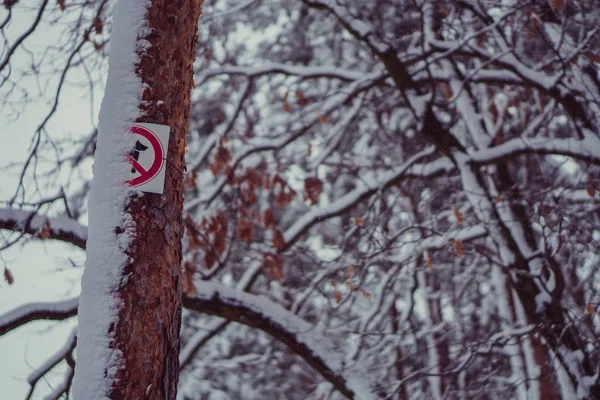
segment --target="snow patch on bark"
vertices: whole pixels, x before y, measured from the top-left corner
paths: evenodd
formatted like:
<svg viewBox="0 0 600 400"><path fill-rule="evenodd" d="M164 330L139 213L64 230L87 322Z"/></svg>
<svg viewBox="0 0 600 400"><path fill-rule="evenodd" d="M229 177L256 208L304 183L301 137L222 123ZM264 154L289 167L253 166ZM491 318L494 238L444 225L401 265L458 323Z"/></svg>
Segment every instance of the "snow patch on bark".
<svg viewBox="0 0 600 400"><path fill-rule="evenodd" d="M116 321L118 309L116 293L122 277L123 268L130 260L126 253L135 227L130 215L123 211L132 192L125 187L124 182L130 178L126 155L133 147L133 135L127 135L128 131L139 115L139 107L143 86L135 72L140 52L147 47L143 39L148 32L146 17L149 0L120 0L115 9L110 49L108 78L99 118L99 133L93 169L93 179L89 202L89 236L87 244L87 258L82 283L82 292L79 305L77 360L73 389L74 398L80 400L108 399L108 393L121 357L111 346L110 326Z"/></svg>

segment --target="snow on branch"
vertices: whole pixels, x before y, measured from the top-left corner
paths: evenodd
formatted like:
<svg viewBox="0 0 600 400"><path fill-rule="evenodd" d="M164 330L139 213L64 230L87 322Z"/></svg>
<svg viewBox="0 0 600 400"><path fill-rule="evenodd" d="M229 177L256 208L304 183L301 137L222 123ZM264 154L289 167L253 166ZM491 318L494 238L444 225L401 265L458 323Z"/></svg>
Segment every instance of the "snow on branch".
<svg viewBox="0 0 600 400"><path fill-rule="evenodd" d="M209 322L205 328L196 332L188 341L186 345L181 349L179 359L181 371L189 364L200 349L213 337L218 334L226 328L230 321L220 318L215 318ZM247 269L239 280L236 286L236 289L242 291L247 291L252 285L257 275L261 272L262 268L259 264L254 264Z"/></svg>
<svg viewBox="0 0 600 400"><path fill-rule="evenodd" d="M549 76L542 71L532 69L521 62L510 52L504 52L499 56L487 52L474 46L469 46L467 51L466 42L456 41L452 42L432 39L428 43L436 50L447 52L451 52L458 51L470 53L485 60L491 60L496 64L504 68L518 76L522 79L533 84L543 90L550 91L556 84L560 80L560 76Z"/></svg>
<svg viewBox="0 0 600 400"><path fill-rule="evenodd" d="M213 12L212 14L202 14L200 20L201 23L211 22L217 19L220 19L240 12L260 0L248 0L244 2L228 8L226 10Z"/></svg>
<svg viewBox="0 0 600 400"><path fill-rule="evenodd" d="M35 370L27 376L27 381L30 385L30 388L28 392L27 399L31 398L38 382L51 370L63 360L71 359L67 362L72 362L72 355L75 348L77 339L76 334L76 328L74 328L65 343L60 349L44 362L42 366ZM72 377L73 373L73 367L71 366L69 375ZM60 393L60 394L64 393L64 388ZM60 385L59 388L63 387L65 385Z"/></svg>
<svg viewBox="0 0 600 400"><path fill-rule="evenodd" d="M0 316L0 336L1 336L14 329L27 323L38 320L63 320L77 315L78 301L78 297L58 302L38 302L25 304L14 309Z"/></svg>
<svg viewBox="0 0 600 400"><path fill-rule="evenodd" d="M306 4L311 7L319 9L324 9L336 16L340 22L348 31L350 33L358 39L364 41L374 50L379 53L384 53L390 50L389 44L380 39L376 34L372 26L359 19L352 16L347 9L334 0L301 0Z"/></svg>
<svg viewBox="0 0 600 400"><path fill-rule="evenodd" d="M241 292L237 290L212 282L200 281L196 283L197 294L192 297L184 295L183 303L186 308L200 312L223 317L263 331L285 344L314 368L338 390L349 398L358 398L364 400L379 398L378 389L378 383L372 380L365 373L366 369L354 364L352 368L345 368L343 359L339 355L339 350L334 342L323 334L317 331L315 327L289 311L264 297Z"/></svg>
<svg viewBox="0 0 600 400"><path fill-rule="evenodd" d="M301 235L317 222L336 216L355 206L361 201L379 191L383 189L402 178L409 177L419 177L424 178L446 172L453 168L449 160L440 160L443 162L432 162L437 164L432 169L431 167L414 165L420 160L434 153L435 147L429 147L424 150L414 155L402 165L391 172L386 174L379 181L369 185L364 184L349 192L332 203L327 206L313 209L301 217L290 227L286 231L284 235L285 243L284 249L289 248L297 239ZM369 181L365 179L356 181Z"/></svg>
<svg viewBox="0 0 600 400"><path fill-rule="evenodd" d="M37 235L43 238L54 239L74 244L80 248L85 249L87 238L87 227L83 225L76 220L65 216L57 217L50 217L39 214L33 211L28 211L19 209L5 208L0 210L0 229L4 229L21 232L31 235Z"/></svg>
<svg viewBox="0 0 600 400"><path fill-rule="evenodd" d="M278 138L266 137L258 137L253 140L241 150L232 162L232 169L231 173L235 173L236 168L249 156L256 153L268 151L277 151L283 148L308 132L315 126L320 123L320 118L328 115L341 108L360 93L369 89L376 83L386 78L387 74L381 71L377 71L366 75L348 85L345 89L327 98L322 104L316 105L309 111L311 122L307 123L302 121L300 126L291 133L285 135ZM217 182L209 194L205 197L200 197L185 204L184 210L193 213L202 203L206 206L210 205L219 194L225 186L227 182L227 177L221 177Z"/></svg>
<svg viewBox="0 0 600 400"><path fill-rule="evenodd" d="M219 318L215 318L206 324L203 328L192 335L185 346L181 349L179 359L179 370L181 371L190 364L196 354L208 341L221 332L229 325L230 321Z"/></svg>
<svg viewBox="0 0 600 400"><path fill-rule="evenodd" d="M600 164L600 147L597 141L590 137L581 140L571 139L550 139L544 138L527 140L527 139L520 137L508 141L498 146L480 150L471 154L470 157L473 163L478 164L488 164L496 162L506 158L528 153L543 154L548 155L552 154L557 155L562 155L589 162L595 164Z"/></svg>
<svg viewBox="0 0 600 400"><path fill-rule="evenodd" d="M520 86L531 86L531 84L524 81L517 75L510 71L503 69L483 69L479 66L478 68L464 69L463 74L472 82L485 83L500 84ZM420 84L428 82L432 79L438 81L449 81L454 75L451 70L445 69L432 69L428 70L420 64L416 64L414 68L416 70L411 72L416 83Z"/></svg>
<svg viewBox="0 0 600 400"><path fill-rule="evenodd" d="M364 72L342 69L336 66L300 66L268 62L261 66L257 67L227 65L219 68L208 70L204 73L204 81L208 78L220 75L244 75L250 77L257 77L270 74L283 74L307 79L310 78L330 78L339 79L343 81L354 81L364 77Z"/></svg>

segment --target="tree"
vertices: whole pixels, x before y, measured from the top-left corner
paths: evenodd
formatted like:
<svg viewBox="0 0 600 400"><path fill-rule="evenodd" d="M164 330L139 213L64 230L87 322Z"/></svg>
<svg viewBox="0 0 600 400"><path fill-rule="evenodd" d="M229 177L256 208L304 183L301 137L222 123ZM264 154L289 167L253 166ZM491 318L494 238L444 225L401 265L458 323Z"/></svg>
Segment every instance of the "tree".
<svg viewBox="0 0 600 400"><path fill-rule="evenodd" d="M119 1L115 9L109 72L99 125L89 212L90 234L87 244L87 258L79 307L78 349L73 391L75 397L83 399L138 399L142 398L175 399L177 394L179 337L181 318L181 289L180 285L183 196L183 162L193 76L193 65L201 1ZM139 192L124 185L128 178L129 169L125 155L134 148L134 139L129 130L133 121L170 126L171 135L165 157L167 162L164 194L150 193L138 198ZM135 150L144 150L146 146L137 141Z"/></svg>
<svg viewBox="0 0 600 400"><path fill-rule="evenodd" d="M530 0L524 2L422 1L249 0L240 2L220 1L206 6L196 57L185 189L183 259L184 312L180 366L180 396L193 399L220 394L238 398L335 398L519 398L600 398L598 339L598 193L600 81L598 71L600 5L595 2ZM16 232L6 245L38 235L82 245L87 232L77 218L84 213L85 182L73 183L51 202L42 202L46 193L30 193L31 161L24 162L18 194L0 214L2 228ZM26 305L0 318L0 334L38 318L69 318L75 314L77 298L51 305ZM87 158L95 140L94 133L58 154L57 163ZM58 360L67 359L73 348L66 345ZM68 168L82 168L81 160Z"/></svg>

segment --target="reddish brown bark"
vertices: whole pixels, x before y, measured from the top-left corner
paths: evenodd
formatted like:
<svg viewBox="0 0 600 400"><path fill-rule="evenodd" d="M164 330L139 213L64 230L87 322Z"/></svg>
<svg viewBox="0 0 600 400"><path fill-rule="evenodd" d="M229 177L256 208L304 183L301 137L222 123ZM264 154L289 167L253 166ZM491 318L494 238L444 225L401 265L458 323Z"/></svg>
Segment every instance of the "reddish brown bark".
<svg viewBox="0 0 600 400"><path fill-rule="evenodd" d="M144 38L152 44L140 58L137 73L147 88L143 94L138 121L169 125L171 129L167 157L164 195L146 193L141 197L133 198L126 208L135 222L136 235L128 252L132 261L124 270L124 280L119 291L120 307L117 321L112 327L115 347L122 352L122 359L109 395L111 399L175 399L178 380L179 335L181 320L181 288L180 284L183 196L184 145L190 109L190 93L193 86L193 64L197 39L197 26L203 0L152 0L147 17L150 35Z"/></svg>

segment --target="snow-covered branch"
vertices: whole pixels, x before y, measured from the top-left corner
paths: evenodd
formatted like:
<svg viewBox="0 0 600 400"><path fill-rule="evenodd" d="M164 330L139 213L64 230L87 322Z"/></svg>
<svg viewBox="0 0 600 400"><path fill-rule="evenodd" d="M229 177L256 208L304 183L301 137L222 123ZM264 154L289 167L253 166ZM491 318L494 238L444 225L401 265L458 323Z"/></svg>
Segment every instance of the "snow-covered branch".
<svg viewBox="0 0 600 400"><path fill-rule="evenodd" d="M189 339L185 346L181 350L179 358L179 364L180 371L190 364L196 354L208 341L221 332L229 325L230 321L215 317L215 318L211 320L194 334Z"/></svg>
<svg viewBox="0 0 600 400"><path fill-rule="evenodd" d="M331 78L349 82L357 80L363 77L364 73L360 71L345 70L335 66L302 66L268 62L261 66L231 66L227 65L222 67L208 70L203 73L204 80L219 75L242 75L253 78L271 74L280 74L297 77L305 79L314 78Z"/></svg>
<svg viewBox="0 0 600 400"><path fill-rule="evenodd" d="M570 139L551 139L545 138L527 139L520 137L508 141L495 147L486 148L475 152L469 156L474 164L488 164L497 162L503 159L520 155L525 154L561 155L570 157L595 164L600 166L600 146L591 138L586 138L582 140Z"/></svg>
<svg viewBox="0 0 600 400"><path fill-rule="evenodd" d="M57 217L50 217L38 214L35 212L18 209L6 208L0 210L0 229L3 229L22 232L31 235L36 235L48 239L55 239L71 243L83 249L85 248L87 239L87 227L75 220L65 216Z"/></svg>
<svg viewBox="0 0 600 400"><path fill-rule="evenodd" d="M239 151L232 163L232 173L235 173L236 168L249 156L260 152L280 150L307 133L315 126L320 123L320 119L343 107L346 102L352 99L362 92L369 89L373 84L385 78L386 73L379 71L365 75L350 84L343 90L331 96L325 100L323 104L315 105L312 110L309 110L310 118L310 122L306 123L302 120L300 125L293 132L277 138L269 138L261 137L254 140ZM186 203L185 210L192 213L200 204L210 205L223 189L228 181L227 177L221 177L214 186L213 190L205 197L199 197L192 201Z"/></svg>
<svg viewBox="0 0 600 400"><path fill-rule="evenodd" d="M72 355L76 345L77 340L76 333L76 329L74 328L63 346L49 358L38 368L28 375L27 380L30 386L28 394L26 398L29 399L31 398L38 382L51 370L57 365L64 360L71 359L68 361L72 361ZM67 381L69 386L73 375L74 368L70 365L68 377L71 377ZM60 395L64 393L65 389L65 385L61 385L55 390L55 394L60 388ZM54 398L58 399L60 396L59 396Z"/></svg>
<svg viewBox="0 0 600 400"><path fill-rule="evenodd" d="M208 323L202 330L198 330L188 341L185 346L181 350L179 359L181 371L193 360L193 358L197 353L210 339L224 330L227 325L231 322L226 319L219 318L215 318ZM239 280L236 286L236 290L245 291L249 290L257 275L262 271L258 264L254 264L247 269Z"/></svg>
<svg viewBox="0 0 600 400"><path fill-rule="evenodd" d="M212 282L196 282L197 294L192 297L184 296L183 302L185 307L196 311L219 316L262 330L283 343L305 360L347 397L365 400L380 398L377 382L371 380L365 369L355 365L350 369L345 367L344 359L340 355L335 342L318 331L316 327L308 323L291 312L263 297L241 292Z"/></svg>
<svg viewBox="0 0 600 400"><path fill-rule="evenodd" d="M435 149L430 147L416 154L395 170L386 174L378 181L368 185L362 184L357 188L346 194L327 206L313 209L299 218L292 226L287 229L284 235L285 243L284 249L288 248L304 233L317 222L339 215L352 207L356 206L359 202L379 191L384 189L393 183L407 177L414 177L425 178L443 173L452 169L452 164L446 160L431 163L436 165L415 165L418 161L434 153Z"/></svg>
<svg viewBox="0 0 600 400"><path fill-rule="evenodd" d="M77 297L72 299L55 302L43 302L29 303L16 308L0 316L0 336L1 336L14 329L27 323L38 320L63 320L77 315L78 301Z"/></svg>

